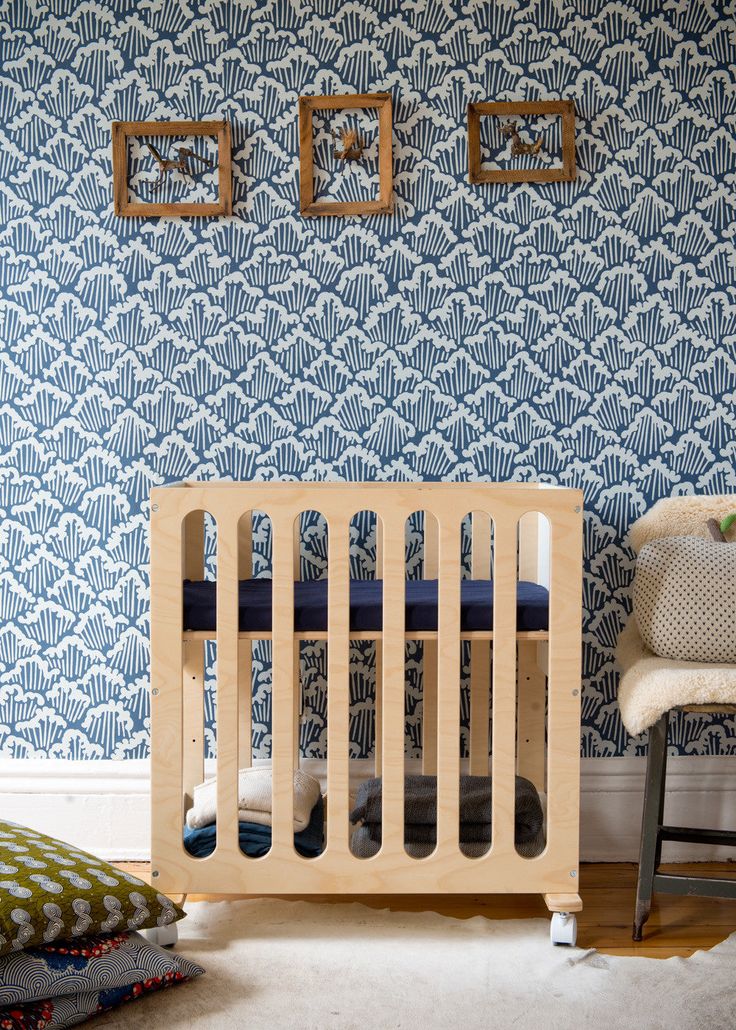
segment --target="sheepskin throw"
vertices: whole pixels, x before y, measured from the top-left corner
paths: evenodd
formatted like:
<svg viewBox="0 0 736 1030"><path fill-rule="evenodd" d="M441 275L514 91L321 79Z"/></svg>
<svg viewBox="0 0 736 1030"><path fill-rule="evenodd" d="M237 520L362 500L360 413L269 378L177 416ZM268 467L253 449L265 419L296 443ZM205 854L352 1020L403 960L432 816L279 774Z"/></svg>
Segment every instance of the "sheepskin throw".
<svg viewBox="0 0 736 1030"><path fill-rule="evenodd" d="M683 536L695 536L710 539L707 523L708 518L714 518L719 522L729 514L736 511L736 494L725 495L691 495L660 499L630 527L629 542L633 550L638 553L647 542L664 537ZM736 542L736 523L726 532L726 539L731 542Z"/></svg>
<svg viewBox="0 0 736 1030"><path fill-rule="evenodd" d="M637 559L633 591L633 608L642 639L650 651L661 657L687 661L718 662L736 662L736 546L697 538L675 536L652 541L643 546Z"/></svg>
<svg viewBox="0 0 736 1030"><path fill-rule="evenodd" d="M618 699L623 724L632 737L642 733L654 724L664 712L684 705L713 705L736 704L736 666L723 663L688 662L662 658L653 654L643 643L635 619L631 618L619 638L616 657L622 673L619 684Z"/></svg>
<svg viewBox="0 0 736 1030"><path fill-rule="evenodd" d="M736 704L736 664L693 662L664 658L654 654L642 639L636 618L632 615L619 638L616 656L621 673L618 698L622 721L630 734L638 735L653 725L665 711L685 705L713 705ZM629 541L634 551L639 553L648 542L663 538L687 535L709 539L708 518L722 519L736 509L736 494L724 495L684 496L662 499L634 523L630 530ZM733 541L736 527L731 527L726 538ZM734 544L718 544L720 548Z"/></svg>

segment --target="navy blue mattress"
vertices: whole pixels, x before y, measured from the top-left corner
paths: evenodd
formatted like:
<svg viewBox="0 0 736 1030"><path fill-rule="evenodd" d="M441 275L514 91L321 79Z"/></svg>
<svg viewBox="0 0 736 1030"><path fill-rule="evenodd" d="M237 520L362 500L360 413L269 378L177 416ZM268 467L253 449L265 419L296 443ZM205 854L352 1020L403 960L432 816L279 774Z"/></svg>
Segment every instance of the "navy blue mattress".
<svg viewBox="0 0 736 1030"><path fill-rule="evenodd" d="M249 579L239 583L239 631L272 631L271 610L272 581L268 579ZM327 580L295 582L295 603L294 626L295 631L327 631ZM350 588L350 628L354 631L377 631L382 627L382 580L352 580ZM493 616L493 582L488 580L463 580L461 584L461 630L466 631L491 629ZM212 581L184 581L184 630L214 631L216 626L216 583ZM437 630L437 580L408 580L406 584L406 630ZM548 590L534 583L520 582L517 589L517 630L548 630Z"/></svg>

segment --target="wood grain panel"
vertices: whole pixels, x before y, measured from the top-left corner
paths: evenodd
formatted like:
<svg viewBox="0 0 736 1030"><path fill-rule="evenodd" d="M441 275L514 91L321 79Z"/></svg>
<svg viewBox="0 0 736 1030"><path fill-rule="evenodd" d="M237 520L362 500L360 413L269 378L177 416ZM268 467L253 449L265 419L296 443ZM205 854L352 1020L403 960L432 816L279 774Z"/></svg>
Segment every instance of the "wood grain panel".
<svg viewBox="0 0 736 1030"><path fill-rule="evenodd" d="M347 518L330 518L328 525L328 624L327 689L327 848L334 853L348 855L349 833L349 714L350 692L349 594L350 578L349 555L349 523Z"/></svg>
<svg viewBox="0 0 736 1030"><path fill-rule="evenodd" d="M272 528L272 567L273 571L272 604L272 742L273 840L269 859L277 859L287 864L294 861L293 832L294 685L293 610L294 588L294 522L301 509L292 511L268 505Z"/></svg>
<svg viewBox="0 0 736 1030"><path fill-rule="evenodd" d="M162 888L176 893L203 890L269 892L280 889L298 894L524 892L544 894L550 906L575 903L577 842L581 581L581 497L578 491L521 484L329 483L213 483L157 488L152 492L152 679L154 685L152 778L154 867ZM301 637L293 630L294 518L309 508L321 511L331 526L342 527L344 549L333 553L337 585L330 601L330 647L338 643L330 663L335 748L330 771L336 796L329 816L345 817L347 732L347 616L343 599L347 580L347 519L352 511L371 509L383 518L384 628L382 634L382 772L384 779L384 844L380 855L362 863L346 853L338 826L331 846L315 861L302 860L293 850L294 642ZM494 624L494 842L490 853L478 861L465 858L457 848L459 617L459 517L466 511L488 511L496 527L496 597ZM205 636L182 633L183 518L198 510L210 510L218 523L218 773L219 842L226 842L208 859L194 860L181 847L182 797L182 647ZM429 640L437 641L440 662L438 764L440 779L440 844L429 858L417 863L403 849L405 577L404 536L406 518L416 510L433 511L443 528L440 543L440 628ZM273 527L273 718L274 844L267 858L249 861L237 848L238 697L242 698L242 658L237 645L249 636L238 632L239 516L254 509L268 512ZM541 649L550 636L550 745L547 762L550 839L546 850L534 860L523 860L513 849L513 784L515 745L516 641L527 638ZM550 634L523 635L515 629L516 523L523 511L544 511L552 527ZM469 639L490 639L489 632Z"/></svg>
<svg viewBox="0 0 736 1030"><path fill-rule="evenodd" d="M404 855L404 825L405 665L404 625L405 621L405 518L398 512L389 512L383 518L383 665L382 770L383 810L382 856Z"/></svg>

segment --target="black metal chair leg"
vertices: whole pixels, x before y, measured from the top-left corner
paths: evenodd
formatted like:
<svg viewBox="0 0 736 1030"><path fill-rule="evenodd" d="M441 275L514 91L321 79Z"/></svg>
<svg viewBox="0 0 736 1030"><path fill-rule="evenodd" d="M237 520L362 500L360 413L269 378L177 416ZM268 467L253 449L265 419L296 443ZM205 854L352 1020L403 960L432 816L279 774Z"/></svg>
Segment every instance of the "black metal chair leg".
<svg viewBox="0 0 736 1030"><path fill-rule="evenodd" d="M635 915L633 927L633 939L639 942L642 938L642 928L650 915L654 878L660 859L661 851L660 828L663 823L669 713L665 713L649 731L649 739L640 849Z"/></svg>

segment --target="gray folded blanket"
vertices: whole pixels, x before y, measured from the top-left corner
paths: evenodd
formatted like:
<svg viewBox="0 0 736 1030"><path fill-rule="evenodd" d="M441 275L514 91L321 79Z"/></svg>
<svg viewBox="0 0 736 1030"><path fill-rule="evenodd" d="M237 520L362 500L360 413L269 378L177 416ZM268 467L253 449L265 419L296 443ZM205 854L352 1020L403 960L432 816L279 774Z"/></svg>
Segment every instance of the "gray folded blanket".
<svg viewBox="0 0 736 1030"><path fill-rule="evenodd" d="M357 828L352 834L350 843L351 853L357 858L370 858L377 854L381 847L381 842L372 838L368 827L363 826ZM537 835L531 840L524 842L517 841L516 848L519 854L525 858L534 858L544 850L545 844L545 835L542 828ZM490 844L481 842L461 842L459 846L462 853L468 858L480 858L489 851ZM405 847L406 852L410 857L418 859L425 858L432 853L436 845L432 843L406 842Z"/></svg>
<svg viewBox="0 0 736 1030"><path fill-rule="evenodd" d="M436 841L437 780L435 776L410 775L405 777L404 815L405 821L405 842L434 845ZM469 843L486 843L491 840L491 776L460 775L460 840ZM529 780L519 776L515 777L515 838L517 844L535 840L543 825L543 810L537 790ZM382 816L382 779L378 777L362 782L357 793L356 805L350 817L353 823L362 823L372 840L380 844Z"/></svg>

